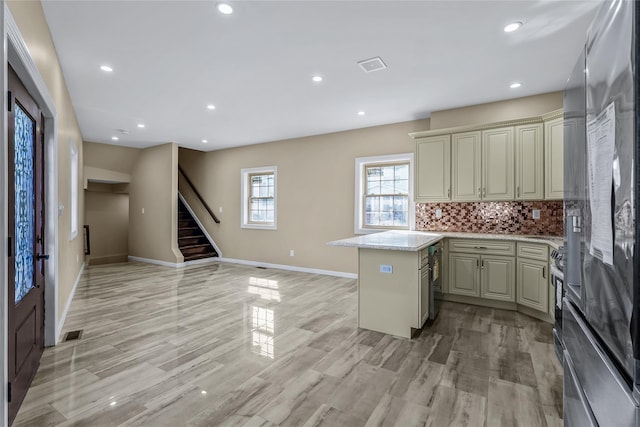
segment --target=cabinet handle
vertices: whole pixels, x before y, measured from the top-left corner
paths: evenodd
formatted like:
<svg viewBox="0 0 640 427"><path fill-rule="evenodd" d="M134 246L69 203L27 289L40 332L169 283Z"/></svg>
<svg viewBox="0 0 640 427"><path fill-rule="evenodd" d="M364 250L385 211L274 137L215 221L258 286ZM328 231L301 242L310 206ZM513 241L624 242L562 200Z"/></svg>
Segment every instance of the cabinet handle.
<svg viewBox="0 0 640 427"><path fill-rule="evenodd" d="M542 274L543 279L546 279L546 267L543 267Z"/></svg>
<svg viewBox="0 0 640 427"><path fill-rule="evenodd" d="M517 187L517 196L519 199L520 195L520 189L518 185Z"/></svg>
<svg viewBox="0 0 640 427"><path fill-rule="evenodd" d="M487 249L487 247L481 246L475 246L472 248L477 249Z"/></svg>
<svg viewBox="0 0 640 427"><path fill-rule="evenodd" d="M484 260L482 260L481 267L483 270L484 268Z"/></svg>
<svg viewBox="0 0 640 427"><path fill-rule="evenodd" d="M476 263L478 269L479 266L479 261L477 258Z"/></svg>
<svg viewBox="0 0 640 427"><path fill-rule="evenodd" d="M478 198L481 198L481 187L478 187Z"/></svg>
<svg viewBox="0 0 640 427"><path fill-rule="evenodd" d="M447 197L450 198L451 194L451 190L449 187L447 194L448 194Z"/></svg>
<svg viewBox="0 0 640 427"><path fill-rule="evenodd" d="M483 198L486 198L486 187L484 187L483 192Z"/></svg>

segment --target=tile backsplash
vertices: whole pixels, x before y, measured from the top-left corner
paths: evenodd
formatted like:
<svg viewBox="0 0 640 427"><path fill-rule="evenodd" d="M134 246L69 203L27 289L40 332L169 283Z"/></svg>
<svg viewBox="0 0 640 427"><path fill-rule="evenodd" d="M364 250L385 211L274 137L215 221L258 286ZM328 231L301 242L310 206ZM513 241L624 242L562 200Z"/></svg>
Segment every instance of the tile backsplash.
<svg viewBox="0 0 640 427"><path fill-rule="evenodd" d="M529 202L517 201L511 202L460 202L438 203L416 203L416 231L441 231L533 235L563 236L564 232L563 201L533 201ZM533 219L533 209L540 210L540 219ZM442 218L436 218L436 209L442 209Z"/></svg>

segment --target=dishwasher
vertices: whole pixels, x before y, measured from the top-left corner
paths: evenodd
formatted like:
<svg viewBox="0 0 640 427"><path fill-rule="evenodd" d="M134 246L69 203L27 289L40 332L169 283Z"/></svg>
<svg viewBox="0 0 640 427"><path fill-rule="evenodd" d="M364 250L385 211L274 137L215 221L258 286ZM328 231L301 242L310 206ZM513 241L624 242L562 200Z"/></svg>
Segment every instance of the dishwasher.
<svg viewBox="0 0 640 427"><path fill-rule="evenodd" d="M438 243L429 247L429 319L434 320L439 310L442 300L441 274L442 266L442 243Z"/></svg>

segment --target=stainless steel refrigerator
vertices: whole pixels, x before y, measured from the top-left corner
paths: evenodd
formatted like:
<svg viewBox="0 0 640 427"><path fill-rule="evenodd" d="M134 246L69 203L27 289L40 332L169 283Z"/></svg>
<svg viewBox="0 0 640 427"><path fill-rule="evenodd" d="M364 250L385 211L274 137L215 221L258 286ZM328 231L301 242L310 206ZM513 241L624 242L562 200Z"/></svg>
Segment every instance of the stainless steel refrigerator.
<svg viewBox="0 0 640 427"><path fill-rule="evenodd" d="M640 49L640 2L617 0L603 3L588 32L585 46L569 79L564 94L565 126L564 130L565 194L565 241L566 257L561 339L564 345L564 426L640 426L640 255L635 248L635 242L640 240L636 219L639 202L634 190L640 186L640 118L639 113Z"/></svg>

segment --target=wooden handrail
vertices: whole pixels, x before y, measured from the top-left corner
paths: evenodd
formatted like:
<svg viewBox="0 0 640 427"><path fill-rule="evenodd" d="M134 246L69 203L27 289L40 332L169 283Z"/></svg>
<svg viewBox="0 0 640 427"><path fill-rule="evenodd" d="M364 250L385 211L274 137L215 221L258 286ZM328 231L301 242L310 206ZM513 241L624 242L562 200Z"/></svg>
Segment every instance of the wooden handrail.
<svg viewBox="0 0 640 427"><path fill-rule="evenodd" d="M184 171L181 166L178 165L179 172L180 172L205 208L212 218L217 225L220 221L206 202Z"/></svg>

